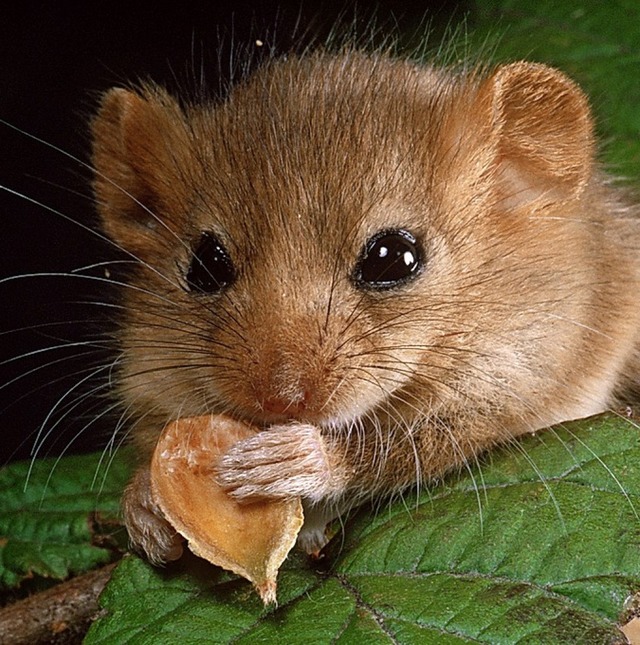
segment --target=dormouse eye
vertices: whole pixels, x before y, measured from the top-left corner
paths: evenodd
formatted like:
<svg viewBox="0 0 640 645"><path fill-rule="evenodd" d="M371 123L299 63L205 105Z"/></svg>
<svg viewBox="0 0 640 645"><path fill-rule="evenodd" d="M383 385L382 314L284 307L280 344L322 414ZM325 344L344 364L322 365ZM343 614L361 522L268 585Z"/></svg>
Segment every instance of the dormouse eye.
<svg viewBox="0 0 640 645"><path fill-rule="evenodd" d="M205 232L201 236L193 251L193 256L186 275L186 282L190 289L206 293L216 293L228 286L234 281L236 273L233 263L228 253L218 237L211 233Z"/></svg>
<svg viewBox="0 0 640 645"><path fill-rule="evenodd" d="M415 238L410 232L400 229L398 230L384 230L377 233L368 240L357 263L354 273L354 279L357 285L366 288L379 290L392 289L418 276L423 268L423 255L420 246Z"/></svg>

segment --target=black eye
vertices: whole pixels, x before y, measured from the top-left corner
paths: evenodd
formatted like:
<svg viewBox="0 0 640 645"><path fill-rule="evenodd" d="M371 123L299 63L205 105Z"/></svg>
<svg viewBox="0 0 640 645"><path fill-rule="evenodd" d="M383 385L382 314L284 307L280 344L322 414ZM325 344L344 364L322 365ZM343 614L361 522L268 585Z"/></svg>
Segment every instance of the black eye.
<svg viewBox="0 0 640 645"><path fill-rule="evenodd" d="M422 251L414 236L410 232L403 230L385 230L379 232L368 240L359 259L354 272L354 279L357 285L367 288L380 290L391 289L404 283L419 275L423 267Z"/></svg>
<svg viewBox="0 0 640 645"><path fill-rule="evenodd" d="M192 260L186 275L186 281L190 289L206 293L215 293L230 285L235 280L235 268L228 253L220 241L214 234L205 232L201 236L193 252Z"/></svg>

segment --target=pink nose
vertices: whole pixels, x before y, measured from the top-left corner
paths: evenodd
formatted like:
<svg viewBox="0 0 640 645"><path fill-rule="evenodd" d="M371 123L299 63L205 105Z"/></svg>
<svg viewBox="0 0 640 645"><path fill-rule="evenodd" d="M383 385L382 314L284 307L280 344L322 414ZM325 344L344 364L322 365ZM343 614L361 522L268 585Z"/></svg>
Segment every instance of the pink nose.
<svg viewBox="0 0 640 645"><path fill-rule="evenodd" d="M267 413L293 417L293 418L298 417L306 411L307 407L307 399L306 395L304 399L296 401L289 400L285 398L273 397L265 399L262 403L262 409Z"/></svg>

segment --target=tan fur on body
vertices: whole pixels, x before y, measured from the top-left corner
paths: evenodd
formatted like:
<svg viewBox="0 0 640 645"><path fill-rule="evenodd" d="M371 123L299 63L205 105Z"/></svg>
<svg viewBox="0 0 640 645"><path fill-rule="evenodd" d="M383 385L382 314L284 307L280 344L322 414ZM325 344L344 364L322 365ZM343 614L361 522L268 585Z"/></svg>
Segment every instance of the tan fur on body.
<svg viewBox="0 0 640 645"><path fill-rule="evenodd" d="M235 89L224 103L181 107L160 88L106 93L94 124L95 191L106 232L140 262L124 295L119 388L144 465L125 497L125 517L134 543L157 562L176 555L167 544L168 527L149 510L144 466L164 424L178 417L220 412L248 420L265 430L234 447L219 465L219 480L238 498L303 496L312 512L301 541L309 549L320 547L324 522L350 505L436 478L493 445L561 421L598 413L614 403L616 392L636 386L638 373L640 230L637 214L595 164L592 122L584 94L561 73L541 65L515 62L486 74L448 72L376 55L352 53L334 56L321 54L271 63ZM410 230L424 249L424 268L418 277L393 289L372 291L354 283L353 270L368 239L386 229ZM229 288L212 295L191 292L184 279L201 233L213 232L228 250L237 274Z"/></svg>

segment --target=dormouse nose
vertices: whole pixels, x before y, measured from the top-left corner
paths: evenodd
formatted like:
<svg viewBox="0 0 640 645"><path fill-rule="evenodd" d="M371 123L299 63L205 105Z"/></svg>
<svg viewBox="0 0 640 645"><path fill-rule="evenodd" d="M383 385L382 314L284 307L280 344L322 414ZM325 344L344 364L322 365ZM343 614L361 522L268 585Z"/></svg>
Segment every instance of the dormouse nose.
<svg viewBox="0 0 640 645"><path fill-rule="evenodd" d="M266 398L261 402L261 406L264 412L271 414L281 415L293 418L297 418L303 415L307 409L307 405L309 397L305 391L304 397L300 399L293 399L282 396L273 395Z"/></svg>

